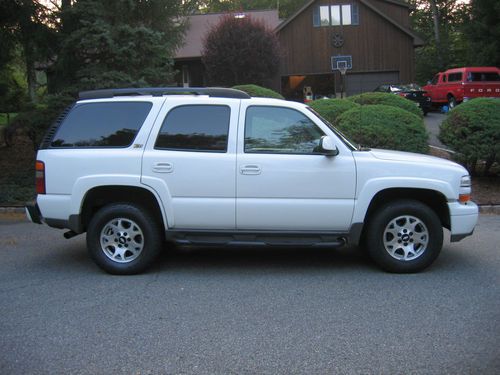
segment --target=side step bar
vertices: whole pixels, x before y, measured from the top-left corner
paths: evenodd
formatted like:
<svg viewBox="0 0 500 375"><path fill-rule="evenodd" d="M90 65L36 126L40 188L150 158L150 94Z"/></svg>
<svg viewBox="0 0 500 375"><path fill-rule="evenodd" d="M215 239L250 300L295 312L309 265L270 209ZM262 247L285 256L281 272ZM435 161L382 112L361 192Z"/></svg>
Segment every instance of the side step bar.
<svg viewBox="0 0 500 375"><path fill-rule="evenodd" d="M215 231L211 232L203 231L176 231L170 230L165 232L167 240L182 245L235 246L293 246L316 247L339 247L346 244L346 234L336 233L294 232L274 232L270 231L256 232L243 232L239 231L229 232L221 232Z"/></svg>

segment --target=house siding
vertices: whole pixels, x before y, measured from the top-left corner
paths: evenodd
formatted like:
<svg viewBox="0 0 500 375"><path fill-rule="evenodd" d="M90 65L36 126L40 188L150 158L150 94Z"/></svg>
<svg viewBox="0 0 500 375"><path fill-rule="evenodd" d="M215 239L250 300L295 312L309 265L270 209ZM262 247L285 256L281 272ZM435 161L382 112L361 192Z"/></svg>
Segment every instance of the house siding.
<svg viewBox="0 0 500 375"><path fill-rule="evenodd" d="M377 14L360 2L352 1L319 0L313 3L293 20L279 31L279 37L283 53L280 69L282 76L320 74L331 74L331 56L338 55L352 55L353 67L348 73L384 72L397 71L401 82L411 82L414 78L414 51L413 38ZM350 4L358 3L359 11L359 25L318 27L313 27L313 9L320 5ZM405 26L409 25L408 9L401 6L380 1L372 0L371 4L383 11L401 25ZM342 34L344 38L344 45L339 48L334 48L331 42L333 35L338 33Z"/></svg>

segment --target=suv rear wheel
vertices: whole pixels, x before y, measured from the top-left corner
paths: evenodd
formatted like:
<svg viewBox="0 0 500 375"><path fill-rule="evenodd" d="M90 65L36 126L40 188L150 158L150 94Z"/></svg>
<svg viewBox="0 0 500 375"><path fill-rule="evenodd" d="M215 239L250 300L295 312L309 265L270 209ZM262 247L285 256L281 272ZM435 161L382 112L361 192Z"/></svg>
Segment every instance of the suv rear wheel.
<svg viewBox="0 0 500 375"><path fill-rule="evenodd" d="M417 201L409 200L398 200L384 206L376 212L369 222L366 235L366 244L371 258L383 269L389 272L404 273L418 272L429 266L437 257L441 251L443 240L443 230L439 219L435 212L427 206Z"/></svg>
<svg viewBox="0 0 500 375"><path fill-rule="evenodd" d="M87 234L87 247L90 255L99 267L111 274L136 274L150 266L159 253L163 241L159 225L153 216L146 210L139 206L125 203L115 203L103 207L93 216L89 224Z"/></svg>

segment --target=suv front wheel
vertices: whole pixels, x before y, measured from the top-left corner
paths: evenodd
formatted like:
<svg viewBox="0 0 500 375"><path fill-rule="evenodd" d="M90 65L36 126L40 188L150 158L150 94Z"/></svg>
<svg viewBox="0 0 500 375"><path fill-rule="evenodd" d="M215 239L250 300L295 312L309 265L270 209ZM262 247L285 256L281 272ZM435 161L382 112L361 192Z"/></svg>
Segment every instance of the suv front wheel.
<svg viewBox="0 0 500 375"><path fill-rule="evenodd" d="M87 229L87 247L90 255L97 265L108 273L125 275L140 273L153 263L160 251L163 242L159 225L151 214L139 206L126 203L116 203L102 207L92 218Z"/></svg>
<svg viewBox="0 0 500 375"><path fill-rule="evenodd" d="M434 211L421 202L410 200L398 200L382 207L374 214L368 224L366 236L366 245L372 259L383 269L389 272L404 273L418 272L429 266L438 256L441 250L443 241L443 232L440 220Z"/></svg>

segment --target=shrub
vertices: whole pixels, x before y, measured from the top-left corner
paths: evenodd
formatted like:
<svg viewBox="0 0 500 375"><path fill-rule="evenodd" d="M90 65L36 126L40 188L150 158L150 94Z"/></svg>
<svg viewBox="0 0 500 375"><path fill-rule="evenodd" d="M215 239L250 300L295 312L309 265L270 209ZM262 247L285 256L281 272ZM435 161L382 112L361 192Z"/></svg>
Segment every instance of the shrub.
<svg viewBox="0 0 500 375"><path fill-rule="evenodd" d="M251 17L237 18L230 14L221 17L220 22L212 27L204 41L202 57L210 85L232 86L244 83L263 84L273 78L279 69L280 53L279 40L275 32L271 30L262 22Z"/></svg>
<svg viewBox="0 0 500 375"><path fill-rule="evenodd" d="M6 128L4 133L5 141L9 146L16 134L21 133L28 137L32 142L35 151L38 147L49 126L55 121L62 111L75 100L70 94L59 94L57 95L50 95L46 97L44 102L34 106L28 106L16 116Z"/></svg>
<svg viewBox="0 0 500 375"><path fill-rule="evenodd" d="M348 100L352 101L361 105L374 105L378 104L387 105L400 108L410 112L422 118L423 118L423 113L421 109L415 105L415 103L409 100L393 94L377 92L369 92L349 97Z"/></svg>
<svg viewBox="0 0 500 375"><path fill-rule="evenodd" d="M500 100L488 98L477 98L458 106L450 112L445 120L441 125L439 138L442 142L450 147L457 152L456 159L467 167L471 174L476 174L476 165L479 160L485 161L484 174L486 175L495 161L500 163Z"/></svg>
<svg viewBox="0 0 500 375"><path fill-rule="evenodd" d="M336 124L346 135L354 141L368 147L390 149L413 152L426 153L428 150L427 142L428 136L422 119L413 114L399 108L385 105L366 105L346 111L338 118Z"/></svg>
<svg viewBox="0 0 500 375"><path fill-rule="evenodd" d="M251 96L254 97L264 97L271 98L284 99L284 97L280 94L279 93L267 88L252 84L249 84L245 85L237 85L232 88L237 89L245 92Z"/></svg>
<svg viewBox="0 0 500 375"><path fill-rule="evenodd" d="M319 99L309 103L309 106L319 113L323 117L331 123L334 124L336 123L338 117L343 113L351 109L360 107L357 103L343 99Z"/></svg>

